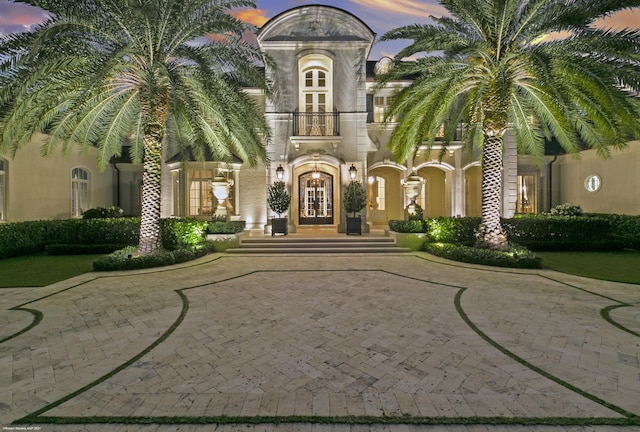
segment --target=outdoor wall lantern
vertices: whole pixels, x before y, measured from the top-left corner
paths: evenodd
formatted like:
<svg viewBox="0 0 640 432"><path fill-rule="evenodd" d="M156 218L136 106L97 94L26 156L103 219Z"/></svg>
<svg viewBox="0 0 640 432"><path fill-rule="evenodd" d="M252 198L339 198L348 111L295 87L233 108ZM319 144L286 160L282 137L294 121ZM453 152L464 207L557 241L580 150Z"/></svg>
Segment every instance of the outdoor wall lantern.
<svg viewBox="0 0 640 432"><path fill-rule="evenodd" d="M349 169L349 175L351 180L355 180L357 175L357 168L352 164Z"/></svg>
<svg viewBox="0 0 640 432"><path fill-rule="evenodd" d="M279 181L282 181L284 177L284 168L281 166L283 165L279 165L276 170L276 176Z"/></svg>

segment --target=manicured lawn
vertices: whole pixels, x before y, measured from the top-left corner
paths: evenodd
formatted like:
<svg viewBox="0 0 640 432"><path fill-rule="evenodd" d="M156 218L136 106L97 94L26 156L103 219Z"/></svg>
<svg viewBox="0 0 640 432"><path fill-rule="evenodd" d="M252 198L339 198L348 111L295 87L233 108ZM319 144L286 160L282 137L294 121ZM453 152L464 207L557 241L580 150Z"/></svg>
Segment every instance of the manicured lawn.
<svg viewBox="0 0 640 432"><path fill-rule="evenodd" d="M566 273L598 279L629 283L640 284L640 251L622 251L618 252L536 252L542 257L544 267L550 269Z"/></svg>
<svg viewBox="0 0 640 432"><path fill-rule="evenodd" d="M43 254L17 257L0 260L0 288L14 287L45 286L81 274L92 271L92 263L101 255L85 255L51 256Z"/></svg>

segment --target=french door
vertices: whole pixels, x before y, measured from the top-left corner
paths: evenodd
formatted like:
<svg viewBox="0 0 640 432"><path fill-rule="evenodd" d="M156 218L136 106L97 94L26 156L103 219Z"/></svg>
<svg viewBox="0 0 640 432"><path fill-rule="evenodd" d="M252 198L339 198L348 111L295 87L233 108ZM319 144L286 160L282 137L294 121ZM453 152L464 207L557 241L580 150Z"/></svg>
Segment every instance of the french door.
<svg viewBox="0 0 640 432"><path fill-rule="evenodd" d="M329 173L314 171L303 174L299 178L299 225L333 224L333 178Z"/></svg>

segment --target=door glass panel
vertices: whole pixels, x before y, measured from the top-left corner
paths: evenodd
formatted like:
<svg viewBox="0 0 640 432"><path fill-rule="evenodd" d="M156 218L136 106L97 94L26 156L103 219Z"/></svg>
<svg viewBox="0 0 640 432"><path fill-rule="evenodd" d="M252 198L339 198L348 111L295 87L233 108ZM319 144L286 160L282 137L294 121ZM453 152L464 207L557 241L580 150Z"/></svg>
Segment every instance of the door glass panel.
<svg viewBox="0 0 640 432"><path fill-rule="evenodd" d="M316 179L312 172L301 175L299 183L300 187L299 224L333 224L333 194L332 185L333 179L331 175L323 172L316 172Z"/></svg>

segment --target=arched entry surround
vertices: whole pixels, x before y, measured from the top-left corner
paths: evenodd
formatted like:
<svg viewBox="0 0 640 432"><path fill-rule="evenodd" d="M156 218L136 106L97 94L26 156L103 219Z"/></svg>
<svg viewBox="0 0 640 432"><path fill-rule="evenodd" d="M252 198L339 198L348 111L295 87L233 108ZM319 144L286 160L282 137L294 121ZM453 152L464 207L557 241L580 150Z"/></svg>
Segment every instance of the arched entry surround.
<svg viewBox="0 0 640 432"><path fill-rule="evenodd" d="M481 164L478 162L474 162L463 167L465 184L465 216L481 216L481 208L482 194L481 190L482 174Z"/></svg>
<svg viewBox="0 0 640 432"><path fill-rule="evenodd" d="M315 157L311 155L306 155L294 160L291 164L293 176L292 179L292 200L291 211L293 222L296 226L300 226L301 201L300 190L300 177L305 175L315 170L332 177L332 195L331 200L332 206L333 224L328 226L336 225L341 219L340 196L342 189L340 170L340 161L332 156L322 155Z"/></svg>
<svg viewBox="0 0 640 432"><path fill-rule="evenodd" d="M379 225L386 225L389 220L400 219L404 219L404 194L401 182L405 175L408 167L391 162L386 163L380 162L371 165L368 170L368 178L372 178L373 182L367 182L369 222L374 226ZM379 200L378 194L380 190L380 178L384 183L384 196L382 200ZM379 208L378 205L381 201L384 202L384 208Z"/></svg>
<svg viewBox="0 0 640 432"><path fill-rule="evenodd" d="M455 168L451 165L443 162L437 162L429 161L414 167L419 176L426 180L422 193L422 197L427 201L423 203L424 217L432 218L453 215L454 179Z"/></svg>

